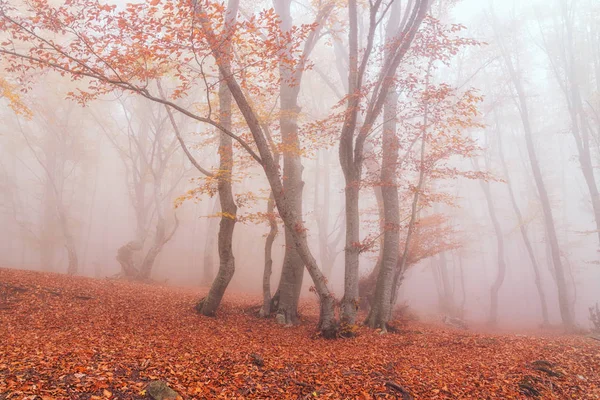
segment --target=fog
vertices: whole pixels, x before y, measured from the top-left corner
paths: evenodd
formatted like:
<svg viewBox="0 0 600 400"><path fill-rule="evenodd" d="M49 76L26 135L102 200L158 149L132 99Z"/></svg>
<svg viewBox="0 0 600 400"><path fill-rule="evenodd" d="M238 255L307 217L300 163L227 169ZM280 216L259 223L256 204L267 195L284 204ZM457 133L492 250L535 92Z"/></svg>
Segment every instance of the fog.
<svg viewBox="0 0 600 400"><path fill-rule="evenodd" d="M599 301L600 196L597 189L600 154L600 5L594 0L553 0L549 2L433 1L408 53L403 56L381 111L370 113L379 95L377 83L393 43L386 29L417 5L384 2L376 14L382 18L370 37L369 4L358 4L357 33L359 59L372 47L360 93L352 96L352 63L347 6L336 6L323 15L324 4L300 0L287 7L275 0L276 30L260 13L273 3L240 1L237 23L254 19L258 33L250 35L248 26L241 25L233 45L233 61L215 61L214 53L199 47L194 57L186 55L186 38L170 49L156 50L180 26L140 39L153 55L141 75L123 64L142 65L133 35L144 20L122 32L123 40L109 47L112 21L99 22L88 33L100 53L114 51L104 64L86 57L79 36L40 24L29 40L7 18L31 22L36 10L19 1L2 3L2 82L0 149L0 267L118 279L218 289L236 267L224 296L238 292L265 295L265 246L275 224L278 230L271 248L272 272L267 302L278 291L287 308L282 266L289 262L291 274L302 271L300 298L325 299L317 275L340 302L340 316L351 319L343 301L370 299L367 309L375 305L375 286L393 278L392 305L407 304L425 319L447 315L508 329L534 329L542 323L569 325L569 314L581 328L590 328L588 309ZM270 156L279 167L280 198L268 175L267 158L235 92L230 96L218 63L227 63L255 114ZM93 63L90 75L81 77L79 66L61 52L45 49L38 56L53 65L26 59L42 37L60 43L75 59ZM355 154L363 129L368 132L362 154L344 165L344 130L355 113L349 154ZM387 264L383 243L396 243L389 278L379 277ZM348 220L350 187L357 188L357 223ZM129 79L135 90L97 78L115 73ZM272 32L289 29L286 23L299 29L265 45ZM232 191L233 209L222 209L228 186ZM372 281L366 292L352 277L353 265L361 282ZM321 274L310 270L309 254L314 257ZM232 228L231 260L225 235ZM119 11L128 10L124 2L109 2ZM293 323L297 307L291 299L292 316L282 312ZM266 166L260 164L241 143L246 143ZM290 206L288 221L278 207ZM305 234L307 247L294 250ZM359 178L350 174L360 160ZM78 32L86 32L86 25L73 23ZM497 318L494 314L494 287L497 291ZM548 321L544 321L542 296L546 303ZM212 21L220 11L208 8ZM225 21L212 22L220 30Z"/></svg>

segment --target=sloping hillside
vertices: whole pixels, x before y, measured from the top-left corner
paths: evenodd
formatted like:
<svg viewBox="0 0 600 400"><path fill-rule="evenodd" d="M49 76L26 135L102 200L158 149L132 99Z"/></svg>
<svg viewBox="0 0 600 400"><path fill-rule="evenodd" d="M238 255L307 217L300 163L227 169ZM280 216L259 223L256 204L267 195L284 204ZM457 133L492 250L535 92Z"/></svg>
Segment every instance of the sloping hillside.
<svg viewBox="0 0 600 400"><path fill-rule="evenodd" d="M242 398L366 398L402 398L404 390L417 399L495 398L499 399L537 397L547 399L600 399L600 342L584 337L531 337L511 335L485 335L416 324L405 327L400 333L383 335L365 328L360 329L356 338L331 341L316 337L314 331L314 304L303 305L305 324L292 328L277 326L273 321L257 319L248 309L261 300L253 297L229 295L217 319L198 316L192 308L201 294L196 291L107 280L97 280L14 270L0 269L0 399L87 399L91 398L146 399L148 395L144 389L149 381L163 379L185 399Z"/></svg>

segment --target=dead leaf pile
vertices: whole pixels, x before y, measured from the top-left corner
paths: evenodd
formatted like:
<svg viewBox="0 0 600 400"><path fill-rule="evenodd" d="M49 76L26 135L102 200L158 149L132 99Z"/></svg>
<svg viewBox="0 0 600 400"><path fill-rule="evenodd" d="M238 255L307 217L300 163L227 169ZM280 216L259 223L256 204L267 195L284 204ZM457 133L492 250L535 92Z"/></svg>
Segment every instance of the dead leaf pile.
<svg viewBox="0 0 600 400"><path fill-rule="evenodd" d="M316 306L308 301L301 309L305 320L301 326L290 328L279 326L273 321L260 319L247 310L261 301L259 297L229 294L217 318L201 317L192 309L200 296L199 291L108 280L97 280L34 272L0 269L0 399L149 399L146 387L150 381L162 380L185 399L243 398L306 399L391 398L440 399L512 399L537 397L541 399L600 399L600 348L597 342L582 336L542 337L480 334L446 329L414 323L400 333L383 335L362 327L355 338L330 341L315 336Z"/></svg>

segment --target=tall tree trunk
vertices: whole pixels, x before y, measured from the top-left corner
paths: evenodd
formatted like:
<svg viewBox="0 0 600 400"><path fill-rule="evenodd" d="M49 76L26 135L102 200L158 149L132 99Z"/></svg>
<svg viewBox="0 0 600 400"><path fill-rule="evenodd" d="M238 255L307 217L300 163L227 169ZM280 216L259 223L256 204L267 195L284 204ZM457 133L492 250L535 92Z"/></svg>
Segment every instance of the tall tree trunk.
<svg viewBox="0 0 600 400"><path fill-rule="evenodd" d="M99 165L96 165L95 171L94 184L93 190L91 196L91 203L89 207L88 222L88 227L86 235L85 243L82 260L83 267L85 268L88 264L87 258L91 235L92 229L94 225L94 207L95 207L98 182L99 169Z"/></svg>
<svg viewBox="0 0 600 400"><path fill-rule="evenodd" d="M412 198L410 219L408 225L406 237L401 256L398 260L398 264L393 275L391 295L389 311L390 315L386 316L387 320L391 317L391 312L397 301L399 289L404 279L404 275L408 266L408 261L409 251L414 230L418 215L418 206L421 193L425 185L426 177L426 172L427 166L425 160L427 141L427 131L429 123L429 98L426 98L424 102L422 130L420 134L421 142L418 181ZM432 61L430 61L426 81L426 88L429 88L429 83Z"/></svg>
<svg viewBox="0 0 600 400"><path fill-rule="evenodd" d="M286 227L291 233L298 252L310 274L320 301L320 316L318 326L323 336L328 338L335 337L337 332L337 327L335 315L335 299L328 287L326 280L319 267L309 247L306 232L301 215L297 215L289 205L289 195L284 191L279 172L279 168L272 154L268 141L255 112L232 72L220 43L222 42L210 27L209 22L204 15L201 6L197 6L199 10L197 14L208 40L220 71L240 110L252 135L258 154L250 152L253 156L262 166L272 191L278 211Z"/></svg>
<svg viewBox="0 0 600 400"><path fill-rule="evenodd" d="M569 306L569 300L564 268L560 255L560 250L552 213L552 208L538 159L533 141L533 135L529 118L529 113L527 101L520 79L512 65L512 62L505 50L503 55L510 74L513 85L516 91L519 104L519 110L525 134L525 141L530 164L542 207L547 234L550 247L555 276L558 293L558 300L562 322L567 330L573 330L575 322Z"/></svg>
<svg viewBox="0 0 600 400"><path fill-rule="evenodd" d="M499 145L499 153L506 182L512 207L517 217L517 222L519 225L520 232L530 260L534 274L535 283L540 301L542 315L543 325L548 325L549 323L546 298L541 280L541 276L539 267L523 218L515 196L504 154L502 141L500 132L498 133Z"/></svg>
<svg viewBox="0 0 600 400"><path fill-rule="evenodd" d="M391 12L387 27L386 38L394 38L391 42L386 41L388 52L366 108L364 120L358 129L357 123L360 106L360 91L363 87L367 62L372 54L375 35L380 20L378 16L382 2L370 2L369 25L366 37L366 46L362 51L362 58L359 64L358 6L356 0L348 0L349 33L348 46L349 71L348 76L348 97L345 117L340 136L339 158L346 184L346 223L345 274L344 295L341 305L341 316L343 321L349 324L354 324L359 302L358 277L359 269L359 212L358 203L365 144L386 103L389 89L393 84L397 69L410 47L419 27L429 8L429 0L420 0L409 2L404 10L404 17L402 23L398 24L401 12L400 2L392 2L395 12ZM359 130L355 141L355 130Z"/></svg>
<svg viewBox="0 0 600 400"><path fill-rule="evenodd" d="M396 90L389 91L383 111L383 117L384 121L382 143L383 150L381 172L381 191L383 218L383 248L381 260L374 297L374 303L369 311L367 323L371 328L380 328L385 330L391 313L392 284L394 272L397 266L400 252L400 210L397 180L397 170L400 144L397 134L397 103L399 95ZM388 40L392 39L388 30ZM395 7L391 12L398 11Z"/></svg>
<svg viewBox="0 0 600 400"><path fill-rule="evenodd" d="M562 52L565 75L564 82L562 82L560 77L561 73L555 63L552 63L555 75L559 81L565 95L571 122L571 132L575 141L580 165L590 196L597 236L600 244L600 193L596 181L590 148L590 127L587 114L584 108L579 81L580 78L577 73L578 64L575 55L575 45L573 35L573 15L567 8L566 3L562 5L562 11L563 23L560 27L565 29L564 44L564 54Z"/></svg>
<svg viewBox="0 0 600 400"><path fill-rule="evenodd" d="M339 153L340 162L345 180L345 189L346 235L344 251L345 276L344 281L344 294L341 304L341 320L348 324L355 324L359 293L358 288L359 251L360 238L359 233L359 196L362 161L354 162L354 137L359 106L358 87L359 81L358 58L358 9L356 0L348 0L349 24L349 52L348 87L347 114L340 138Z"/></svg>
<svg viewBox="0 0 600 400"><path fill-rule="evenodd" d="M489 183L481 180L479 182L485 197L489 216L493 226L497 241L497 262L498 268L494 282L490 290L490 311L489 322L492 326L497 324L498 310L498 297L499 291L504 281L506 270L506 265L504 257L504 240L502 230L498 220Z"/></svg>
<svg viewBox="0 0 600 400"><path fill-rule="evenodd" d="M225 291L235 273L235 260L232 247L234 227L236 222L237 210L233 195L232 186L233 153L232 138L221 131L219 150L220 161L218 177L218 190L221 209L221 217L218 236L219 268L217 275L211 286L208 295L198 303L196 309L205 316L214 316L223 298ZM219 122L226 129L230 131L232 127L232 95L226 82L230 73L221 70L220 74L219 97ZM230 64L229 58L231 51L231 45L229 38L236 23L239 4L239 0L229 0L226 12L225 28L223 35L227 38L222 46L222 52L221 62L225 63L228 71Z"/></svg>
<svg viewBox="0 0 600 400"><path fill-rule="evenodd" d="M500 45L500 49L510 76L513 86L517 94L517 101L522 124L524 129L527 151L530 164L542 207L545 227L549 242L556 280L561 318L564 325L567 330L573 330L575 322L569 306L569 299L565 277L564 267L561 258L559 245L552 210L548 193L544 182L533 139L533 135L530 120L527 100L521 79L513 65L513 62L511 57L503 46L500 38L496 33L496 37Z"/></svg>
<svg viewBox="0 0 600 400"><path fill-rule="evenodd" d="M302 205L304 183L302 179L303 164L300 155L300 145L297 120L300 109L297 102L300 87L299 82L291 83L294 72L287 64L282 62L279 67L280 79L280 126L282 142L284 150L283 155L283 190L289 194L288 205L296 215L303 216ZM281 275L278 289L279 299L277 313L277 319L280 323L289 324L295 324L299 321L297 312L304 274L304 264L295 246L290 228L285 227L285 251ZM273 0L274 7L280 19L280 28L285 34L292 29L292 19L290 11L291 2L284 0ZM285 48L282 56L287 57L291 56L291 48Z"/></svg>

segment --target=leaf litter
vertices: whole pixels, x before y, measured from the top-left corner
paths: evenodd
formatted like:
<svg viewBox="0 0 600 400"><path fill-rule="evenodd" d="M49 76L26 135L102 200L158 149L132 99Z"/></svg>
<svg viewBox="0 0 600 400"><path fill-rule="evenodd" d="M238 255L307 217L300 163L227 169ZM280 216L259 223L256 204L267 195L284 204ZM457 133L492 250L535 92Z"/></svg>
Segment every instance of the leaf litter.
<svg viewBox="0 0 600 400"><path fill-rule="evenodd" d="M260 301L258 296L228 293L216 319L200 316L192 309L204 291L103 279L93 279L27 271L0 269L0 399L149 399L145 389L150 381L163 380L185 399L350 399L526 399L600 399L600 343L583 336L486 334L453 330L413 321L397 333L384 335L360 326L357 336L349 339L324 340L314 332L319 310L315 302L306 300L301 307L303 324L290 328L277 325L273 320L260 319L251 312Z"/></svg>

